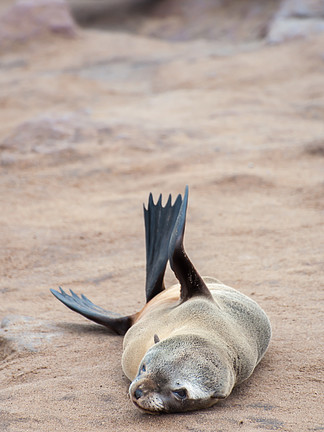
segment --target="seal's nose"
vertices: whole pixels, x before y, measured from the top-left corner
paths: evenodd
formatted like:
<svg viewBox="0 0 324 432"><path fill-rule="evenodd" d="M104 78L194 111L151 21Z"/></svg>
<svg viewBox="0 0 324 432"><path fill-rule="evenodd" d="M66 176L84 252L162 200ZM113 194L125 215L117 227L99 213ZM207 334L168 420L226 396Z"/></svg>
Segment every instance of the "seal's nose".
<svg viewBox="0 0 324 432"><path fill-rule="evenodd" d="M134 395L137 400L141 398L143 394L142 390L139 388L138 387L134 393Z"/></svg>

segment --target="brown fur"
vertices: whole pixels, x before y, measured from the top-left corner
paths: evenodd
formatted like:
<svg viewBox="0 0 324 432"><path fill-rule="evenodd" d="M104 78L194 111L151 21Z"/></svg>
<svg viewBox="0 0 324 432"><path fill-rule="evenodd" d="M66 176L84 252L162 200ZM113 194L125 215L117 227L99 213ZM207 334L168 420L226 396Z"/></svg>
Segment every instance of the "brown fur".
<svg viewBox="0 0 324 432"><path fill-rule="evenodd" d="M267 349L271 335L270 323L262 309L252 300L246 296L212 278L203 278L212 294L212 299L197 296L183 303L179 302L180 288L176 285L162 292L155 297L137 314L134 324L125 335L122 365L125 374L131 381L130 394L135 404L140 408L149 412L163 412L182 411L212 406L218 399L227 397L235 386L249 377ZM171 393L179 387L187 389L187 400L176 400ZM136 400L135 393L138 388L145 395ZM158 335L159 342L155 344L153 335Z"/></svg>

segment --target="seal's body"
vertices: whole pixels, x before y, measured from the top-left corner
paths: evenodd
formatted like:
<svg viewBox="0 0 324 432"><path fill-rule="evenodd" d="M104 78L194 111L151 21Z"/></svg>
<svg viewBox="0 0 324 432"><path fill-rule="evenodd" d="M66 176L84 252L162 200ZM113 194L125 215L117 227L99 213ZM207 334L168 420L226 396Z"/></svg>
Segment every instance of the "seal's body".
<svg viewBox="0 0 324 432"><path fill-rule="evenodd" d="M130 393L136 404L140 402L142 410L150 410L160 408L169 412L210 406L230 394L234 386L248 378L265 353L271 337L270 323L265 313L254 301L237 291L211 278L203 278L212 295L214 301L198 296L179 305L180 291L179 284L158 294L140 313L134 324L125 335L122 365L125 375L133 382L130 388ZM169 397L172 389L185 391L185 398L179 400ZM160 374L163 363L165 372L163 379L155 374ZM142 390L142 394L137 402L136 398L138 388ZM159 342L154 342L154 335L158 335Z"/></svg>
<svg viewBox="0 0 324 432"><path fill-rule="evenodd" d="M53 294L70 308L92 320L108 327L121 334L125 334L123 348L122 365L125 375L132 381L129 392L134 404L145 412L177 412L209 407L230 394L234 386L248 378L267 350L271 336L270 322L262 309L252 299L212 278L201 278L183 249L183 239L188 193L187 189L183 201L179 195L173 206L170 199L164 208L161 204L161 197L156 205L150 195L148 210L144 209L146 234L147 264L146 291L147 303L139 313L126 317L119 316L94 305L84 296L79 297L71 291L72 296L67 295L61 288L61 293L52 290ZM163 283L164 272L168 260L180 283L166 290Z"/></svg>
<svg viewBox="0 0 324 432"><path fill-rule="evenodd" d="M214 342L216 347L224 342L236 348L228 353L235 376L235 384L242 382L249 377L267 349L271 335L269 321L262 309L250 298L212 278L203 278L213 296L213 302L202 297L195 298L179 305L180 287L176 285L164 291L154 298L140 313L133 326L129 329L124 338L122 364L125 375L132 381L137 375L140 364L148 349L155 345L154 340L154 334L158 335L160 341L180 335L195 334L205 337Z"/></svg>

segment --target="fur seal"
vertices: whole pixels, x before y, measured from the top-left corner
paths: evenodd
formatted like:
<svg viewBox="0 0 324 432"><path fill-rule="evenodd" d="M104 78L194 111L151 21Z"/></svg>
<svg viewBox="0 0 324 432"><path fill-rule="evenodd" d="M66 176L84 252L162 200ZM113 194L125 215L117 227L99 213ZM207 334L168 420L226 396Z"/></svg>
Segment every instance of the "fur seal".
<svg viewBox="0 0 324 432"><path fill-rule="evenodd" d="M179 412L210 407L220 400L228 397L234 386L244 381L250 376L268 348L271 336L271 328L269 320L265 313L256 302L239 292L210 277L202 278L193 265L185 252L183 243L188 197L188 186L183 198L180 194L172 205L170 195L166 205L162 207L162 195L155 205L150 193L147 210L144 205L146 248L146 305L136 314L129 316L122 316L105 310L95 305L83 295L80 297L73 292L69 296L60 287L60 291L50 290L54 295L69 308L96 322L109 328L119 334L125 334L123 346L122 367L126 376L132 381L129 390L130 396L136 407L146 413ZM166 290L163 282L166 266L168 261L179 283Z"/></svg>

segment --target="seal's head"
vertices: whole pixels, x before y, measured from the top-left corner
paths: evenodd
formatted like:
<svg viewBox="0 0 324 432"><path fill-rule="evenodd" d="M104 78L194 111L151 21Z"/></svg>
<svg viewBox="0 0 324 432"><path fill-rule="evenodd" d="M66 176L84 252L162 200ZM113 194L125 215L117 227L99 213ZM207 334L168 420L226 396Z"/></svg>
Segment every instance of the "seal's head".
<svg viewBox="0 0 324 432"><path fill-rule="evenodd" d="M180 412L210 407L220 399L224 399L230 394L235 382L234 371L226 357L220 352L206 339L196 335L185 335L174 336L158 342L148 350L140 365L138 374L130 386L129 392L132 400L137 407L143 411L152 414L162 412Z"/></svg>

